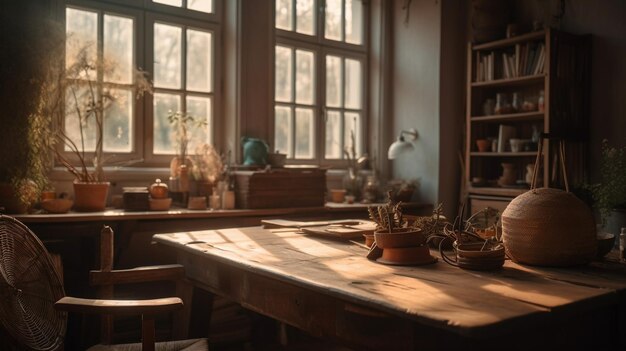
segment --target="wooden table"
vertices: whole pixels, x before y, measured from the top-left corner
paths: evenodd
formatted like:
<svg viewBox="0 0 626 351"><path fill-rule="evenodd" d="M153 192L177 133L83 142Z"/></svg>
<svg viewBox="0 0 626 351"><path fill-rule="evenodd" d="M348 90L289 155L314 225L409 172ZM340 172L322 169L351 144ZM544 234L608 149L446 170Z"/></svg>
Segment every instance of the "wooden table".
<svg viewBox="0 0 626 351"><path fill-rule="evenodd" d="M154 235L153 240L176 252L179 262L186 267L187 275L198 286L220 295L233 299L248 308L307 331L316 336L333 339L360 349L448 349L456 347L507 350L553 347L576 349L623 349L626 345L626 266L618 263L597 262L585 267L569 269L539 268L519 265L508 261L501 270L490 272L467 271L453 267L441 261L432 265L413 267L389 266L369 261L365 258L366 250L356 244L300 234L292 229L267 230L260 227L249 227Z"/></svg>

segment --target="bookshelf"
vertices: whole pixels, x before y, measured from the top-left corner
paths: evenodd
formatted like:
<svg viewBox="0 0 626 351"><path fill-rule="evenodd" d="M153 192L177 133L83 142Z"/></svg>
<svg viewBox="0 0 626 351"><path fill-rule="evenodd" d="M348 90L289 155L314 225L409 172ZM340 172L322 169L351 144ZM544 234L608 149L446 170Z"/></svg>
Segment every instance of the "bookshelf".
<svg viewBox="0 0 626 351"><path fill-rule="evenodd" d="M465 172L464 176L472 213L488 204L502 210L512 198L528 190L529 186L525 181L528 165L535 162L538 136L543 132L566 140L566 159L570 184L577 184L586 178L588 157L587 148L589 116L590 56L591 37L587 35L575 35L551 29L547 29L482 44L468 44L467 59ZM544 149L544 156L542 161L541 186L563 188L561 170L556 167L555 141L550 141ZM514 177L503 177L505 167L513 171ZM482 147L479 151L477 140L481 140Z"/></svg>

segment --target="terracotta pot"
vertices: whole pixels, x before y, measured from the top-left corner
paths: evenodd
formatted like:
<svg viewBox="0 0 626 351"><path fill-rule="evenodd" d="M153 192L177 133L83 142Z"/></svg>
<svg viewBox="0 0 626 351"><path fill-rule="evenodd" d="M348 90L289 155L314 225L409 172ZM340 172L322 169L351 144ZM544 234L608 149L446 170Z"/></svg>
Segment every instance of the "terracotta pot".
<svg viewBox="0 0 626 351"><path fill-rule="evenodd" d="M390 248L411 247L423 245L426 241L422 233L421 229L413 228L398 228L389 233L388 231L382 232L381 230L374 233L376 245L383 249Z"/></svg>
<svg viewBox="0 0 626 351"><path fill-rule="evenodd" d="M107 197L110 184L109 182L96 182L92 183L78 182L73 182L74 190L74 210L81 212L91 212L104 211L106 206Z"/></svg>
<svg viewBox="0 0 626 351"><path fill-rule="evenodd" d="M375 241L375 237L374 234L363 234L363 235L365 239L365 245L368 247L372 247Z"/></svg>
<svg viewBox="0 0 626 351"><path fill-rule="evenodd" d="M20 188L17 192L13 185L8 183L0 183L0 208L4 208L4 212L8 214L16 214L27 213L37 199L37 186L32 180L24 180L21 184ZM20 200L18 193L25 194L26 204Z"/></svg>
<svg viewBox="0 0 626 351"><path fill-rule="evenodd" d="M331 197L332 202L339 203L343 203L345 199L346 191L345 189L330 189Z"/></svg>
<svg viewBox="0 0 626 351"><path fill-rule="evenodd" d="M401 265L414 265L427 264L436 262L436 259L430 255L430 251L427 245L421 245L421 246L394 248L389 248L383 249L382 257L381 257L376 261L384 264Z"/></svg>
<svg viewBox="0 0 626 351"><path fill-rule="evenodd" d="M491 141L487 139L479 139L475 141L479 152L488 152L491 148Z"/></svg>

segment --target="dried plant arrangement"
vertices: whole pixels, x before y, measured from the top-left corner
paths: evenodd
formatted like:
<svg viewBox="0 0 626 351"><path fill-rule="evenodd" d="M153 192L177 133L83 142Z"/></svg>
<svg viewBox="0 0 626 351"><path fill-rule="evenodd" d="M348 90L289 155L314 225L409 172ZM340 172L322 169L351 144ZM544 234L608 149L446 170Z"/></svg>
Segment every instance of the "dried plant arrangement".
<svg viewBox="0 0 626 351"><path fill-rule="evenodd" d="M195 155L192 155L193 162L192 173L194 179L198 180L207 181L211 183L214 183L222 177L224 169L223 155L218 154L214 147L206 143L204 143L197 146L195 150Z"/></svg>
<svg viewBox="0 0 626 351"><path fill-rule="evenodd" d="M447 218L443 214L443 204L441 203L433 210L433 214L430 216L420 216L415 219L412 224L412 227L421 228L424 235L429 238L436 235L443 235L444 228L448 225Z"/></svg>
<svg viewBox="0 0 626 351"><path fill-rule="evenodd" d="M394 202L391 196L391 192L388 192L388 201L385 205L374 207L368 207L369 218L376 223L376 230L381 232L386 231L392 233L394 229L407 228L408 226L408 221L403 217L401 206L401 202Z"/></svg>
<svg viewBox="0 0 626 351"><path fill-rule="evenodd" d="M501 240L501 236L498 236L499 210L488 207L477 212L465 220L459 215L452 224L448 223L444 228L442 233L431 236L431 238L440 238L439 249L442 259L446 262L452 265L468 269L483 270L496 269L501 267L504 262L504 247ZM444 247L451 242L457 258L450 258L445 252ZM480 234L493 231L494 235L485 238ZM464 213L465 207L464 205L460 213Z"/></svg>

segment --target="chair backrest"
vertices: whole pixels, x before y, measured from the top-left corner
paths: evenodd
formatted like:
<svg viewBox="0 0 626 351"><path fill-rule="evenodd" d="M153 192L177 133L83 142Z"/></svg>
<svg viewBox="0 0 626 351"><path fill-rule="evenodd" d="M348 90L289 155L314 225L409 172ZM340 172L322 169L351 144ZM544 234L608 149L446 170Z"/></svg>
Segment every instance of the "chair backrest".
<svg viewBox="0 0 626 351"><path fill-rule="evenodd" d="M39 350L57 350L62 348L66 330L67 313L55 310L54 303L65 295L61 280L53 262L43 244L24 224L12 217L0 215L0 324L5 334L22 349Z"/></svg>
<svg viewBox="0 0 626 351"><path fill-rule="evenodd" d="M143 283L159 281L173 281L176 285L176 296L180 297L185 304L183 309L173 313L172 334L172 339L185 339L188 335L191 300L193 287L185 279L184 269L180 264L142 267L132 269L114 270L114 233L111 227L105 225L100 232L100 269L90 271L90 283L97 287L98 299L114 299L115 285L134 283ZM109 315L102 315L101 320L101 343L110 345L114 340L114 324L113 317ZM132 299L138 298L140 296L133 296Z"/></svg>

